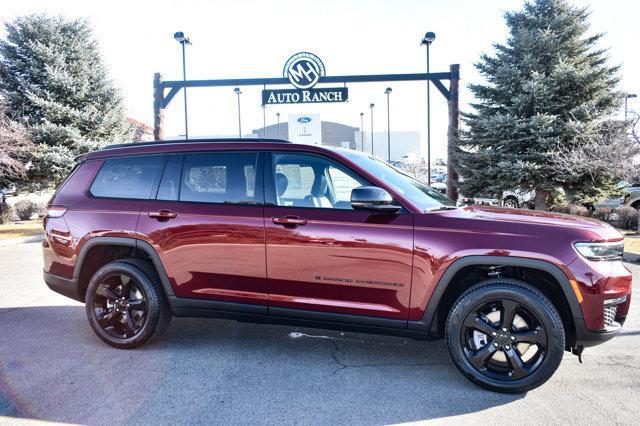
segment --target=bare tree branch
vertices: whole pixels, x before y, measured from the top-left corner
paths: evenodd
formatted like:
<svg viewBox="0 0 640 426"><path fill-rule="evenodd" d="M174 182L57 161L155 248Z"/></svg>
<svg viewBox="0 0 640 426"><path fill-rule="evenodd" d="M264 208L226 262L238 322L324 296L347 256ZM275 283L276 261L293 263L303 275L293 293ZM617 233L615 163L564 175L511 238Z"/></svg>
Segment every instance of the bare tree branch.
<svg viewBox="0 0 640 426"><path fill-rule="evenodd" d="M9 119L4 112L4 106L0 104L0 182L13 180L24 179L28 168L28 164L25 159L27 158L29 152L35 147L31 139L29 133L25 127Z"/></svg>

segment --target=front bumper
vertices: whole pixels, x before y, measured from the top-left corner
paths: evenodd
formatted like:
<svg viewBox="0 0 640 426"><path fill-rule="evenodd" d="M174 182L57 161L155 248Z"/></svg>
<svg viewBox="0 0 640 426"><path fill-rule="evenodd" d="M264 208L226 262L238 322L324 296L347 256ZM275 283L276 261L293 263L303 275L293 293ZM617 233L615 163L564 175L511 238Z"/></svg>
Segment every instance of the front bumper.
<svg viewBox="0 0 640 426"><path fill-rule="evenodd" d="M77 283L76 279L70 279L62 277L43 271L44 280L48 287L53 291L75 300L82 302L84 302L83 298L79 294Z"/></svg>
<svg viewBox="0 0 640 426"><path fill-rule="evenodd" d="M576 327L576 340L575 347L589 347L598 345L607 341L615 337L620 332L625 321L626 317L618 317L613 325L604 330L589 330L584 326L584 322L580 319L575 319Z"/></svg>

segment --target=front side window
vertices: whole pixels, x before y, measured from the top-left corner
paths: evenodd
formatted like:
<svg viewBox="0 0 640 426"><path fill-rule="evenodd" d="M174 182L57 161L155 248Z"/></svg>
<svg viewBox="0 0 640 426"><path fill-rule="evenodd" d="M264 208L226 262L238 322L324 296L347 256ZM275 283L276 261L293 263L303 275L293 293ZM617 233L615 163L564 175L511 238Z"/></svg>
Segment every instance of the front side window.
<svg viewBox="0 0 640 426"><path fill-rule="evenodd" d="M162 162L162 156L135 156L120 158L109 159L105 161L90 188L90 192L93 196L98 197L133 199L149 199L154 185L155 180Z"/></svg>
<svg viewBox="0 0 640 426"><path fill-rule="evenodd" d="M399 170L393 166L368 154L350 150L340 150L340 152L357 165L375 176L381 180L387 185L408 199L421 210L426 211L433 209L448 208L455 207L455 202L447 198L431 188L412 177Z"/></svg>
<svg viewBox="0 0 640 426"><path fill-rule="evenodd" d="M180 191L180 201L216 203L221 204L254 204L263 202L256 197L256 183L258 154L254 152L241 152L237 153L223 152L209 153L185 154Z"/></svg>
<svg viewBox="0 0 640 426"><path fill-rule="evenodd" d="M278 206L344 209L351 210L351 191L358 187L368 185L368 182L334 161L313 155L301 154L274 154L274 166L275 174L273 178L276 191L276 198Z"/></svg>

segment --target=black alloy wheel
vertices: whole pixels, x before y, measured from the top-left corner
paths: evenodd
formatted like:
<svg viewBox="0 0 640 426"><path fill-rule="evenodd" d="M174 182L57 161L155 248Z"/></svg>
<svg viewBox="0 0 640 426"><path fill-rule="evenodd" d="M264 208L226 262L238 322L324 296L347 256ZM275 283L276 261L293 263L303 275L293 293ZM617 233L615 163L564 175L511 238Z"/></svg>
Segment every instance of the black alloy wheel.
<svg viewBox="0 0 640 426"><path fill-rule="evenodd" d="M463 324L460 343L467 359L478 372L495 379L510 381L521 379L531 374L539 367L543 360L547 349L547 335L544 328L533 312L524 305L512 300L504 299L499 299L477 305L467 316Z"/></svg>
<svg viewBox="0 0 640 426"><path fill-rule="evenodd" d="M513 197L508 197L503 200L503 207L508 208L519 208L519 204L517 200Z"/></svg>
<svg viewBox="0 0 640 426"><path fill-rule="evenodd" d="M98 337L111 346L124 349L139 347L166 330L172 316L171 309L162 291L158 275L152 265L139 259L126 259L107 263L95 273L89 283L85 297L86 312L90 325Z"/></svg>
<svg viewBox="0 0 640 426"><path fill-rule="evenodd" d="M469 289L460 296L449 313L445 329L448 348L456 367L471 381L485 388L495 391L509 393L525 392L539 386L551 377L561 362L565 346L565 336L563 324L559 314L552 302L537 289L522 281L511 279L496 278L479 283Z"/></svg>
<svg viewBox="0 0 640 426"><path fill-rule="evenodd" d="M132 276L121 273L115 273L105 277L98 286L93 299L93 307L98 323L106 333L115 338L126 339L134 336L139 333L145 323L148 306L146 296L142 287Z"/></svg>

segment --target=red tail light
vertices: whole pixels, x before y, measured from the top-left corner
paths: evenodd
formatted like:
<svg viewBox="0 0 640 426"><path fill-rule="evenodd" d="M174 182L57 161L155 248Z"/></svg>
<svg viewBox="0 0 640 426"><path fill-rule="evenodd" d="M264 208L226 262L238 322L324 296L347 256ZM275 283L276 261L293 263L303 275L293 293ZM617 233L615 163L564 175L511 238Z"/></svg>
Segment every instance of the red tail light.
<svg viewBox="0 0 640 426"><path fill-rule="evenodd" d="M46 217L51 218L57 218L61 217L66 213L68 209L66 206L52 205L51 206L47 206Z"/></svg>

